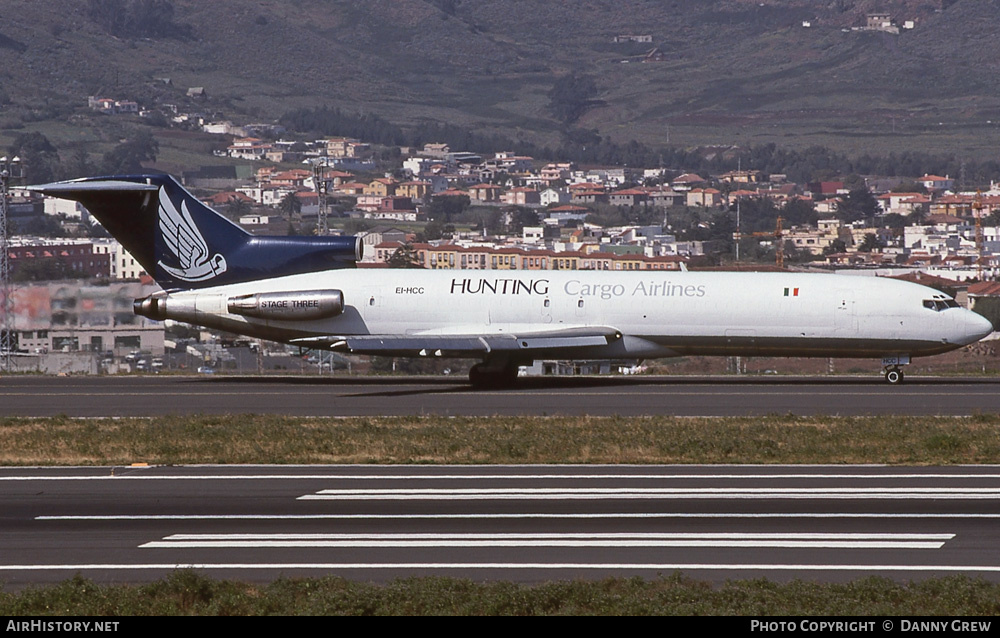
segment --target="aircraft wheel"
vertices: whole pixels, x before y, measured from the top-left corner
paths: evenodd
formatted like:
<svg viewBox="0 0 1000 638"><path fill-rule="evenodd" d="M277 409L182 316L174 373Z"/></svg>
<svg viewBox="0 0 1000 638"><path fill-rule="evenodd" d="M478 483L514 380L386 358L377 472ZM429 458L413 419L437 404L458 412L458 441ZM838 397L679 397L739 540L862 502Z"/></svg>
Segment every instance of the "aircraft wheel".
<svg viewBox="0 0 1000 638"><path fill-rule="evenodd" d="M518 365L510 364L498 369L492 369L488 367L483 363L479 363L472 366L469 372L469 379L472 386L478 389L491 389L512 387L516 382L518 371Z"/></svg>
<svg viewBox="0 0 1000 638"><path fill-rule="evenodd" d="M474 364L469 372L469 379L472 386L478 389L488 387L487 380L489 376L484 370L483 364Z"/></svg>
<svg viewBox="0 0 1000 638"><path fill-rule="evenodd" d="M894 385L898 384L902 382L904 377L903 373L901 370L894 368L895 369L890 369L885 372L885 380L890 384Z"/></svg>
<svg viewBox="0 0 1000 638"><path fill-rule="evenodd" d="M510 363L503 368L498 375L499 380L503 387L513 387L517 381L519 368L518 364Z"/></svg>

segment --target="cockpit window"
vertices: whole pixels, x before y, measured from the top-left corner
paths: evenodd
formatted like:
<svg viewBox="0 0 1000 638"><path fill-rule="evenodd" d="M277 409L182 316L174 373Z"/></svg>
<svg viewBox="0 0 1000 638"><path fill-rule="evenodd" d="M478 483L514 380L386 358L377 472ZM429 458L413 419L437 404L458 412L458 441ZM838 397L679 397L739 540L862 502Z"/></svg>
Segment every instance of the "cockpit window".
<svg viewBox="0 0 1000 638"><path fill-rule="evenodd" d="M929 299L923 300L923 307L939 312L947 309L960 307L958 303L953 299L939 298L937 299Z"/></svg>

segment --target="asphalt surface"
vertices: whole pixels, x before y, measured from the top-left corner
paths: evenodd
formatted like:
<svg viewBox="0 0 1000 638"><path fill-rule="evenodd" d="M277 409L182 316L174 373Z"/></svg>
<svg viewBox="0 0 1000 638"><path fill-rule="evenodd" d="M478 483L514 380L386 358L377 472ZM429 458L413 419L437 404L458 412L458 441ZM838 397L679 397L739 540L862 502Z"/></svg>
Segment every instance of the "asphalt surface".
<svg viewBox="0 0 1000 638"><path fill-rule="evenodd" d="M213 577L265 582L279 577L335 575L374 581L429 575L535 582L557 579L668 575L678 570L696 578L714 581L753 578L847 581L873 574L904 581L959 573L999 581L1000 467L916 468L864 466L754 467L645 466L417 467L328 466L284 467L0 468L4 507L0 519L0 584L9 589L61 581L77 573L101 583L144 582L161 578L174 569L191 567Z"/></svg>
<svg viewBox="0 0 1000 638"><path fill-rule="evenodd" d="M65 416L84 417L243 413L309 416L438 415L638 415L727 416L782 414L811 415L968 415L1000 411L1000 378L908 378L902 385L890 386L877 377L597 377L520 379L517 387L505 390L474 390L460 377L401 377L381 378L334 376L88 376L72 377L12 376L0 378L0 416Z"/></svg>
<svg viewBox="0 0 1000 638"><path fill-rule="evenodd" d="M375 467L231 467L0 468L0 542L0 585L9 589L61 581L77 573L100 582L147 582L188 566L215 577L265 582L281 576L339 575L378 582L416 574L535 582L557 579L639 575L648 578L680 571L708 581L754 578L848 581L874 573L902 581L958 573L1000 581L1000 547L995 530L1000 518L1000 468L992 466L948 468L822 467ZM1000 411L1000 379L910 379L902 386L888 386L878 378L785 378L781 377L525 379L513 390L478 391L454 378L249 377L61 377L17 376L0 378L0 416L142 416L164 414L261 413L328 416L397 414L488 415L604 414L611 415L899 414L962 415Z"/></svg>

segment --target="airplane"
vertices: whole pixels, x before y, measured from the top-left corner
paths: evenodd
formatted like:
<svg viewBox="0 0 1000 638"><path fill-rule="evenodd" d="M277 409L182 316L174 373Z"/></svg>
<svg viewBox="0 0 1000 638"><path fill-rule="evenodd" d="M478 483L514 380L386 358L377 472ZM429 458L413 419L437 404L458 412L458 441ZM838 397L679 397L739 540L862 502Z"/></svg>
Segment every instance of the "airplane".
<svg viewBox="0 0 1000 638"><path fill-rule="evenodd" d="M474 387L511 387L520 367L541 359L600 360L641 360L694 355L881 358L885 381L898 385L911 358L942 353L976 342L994 331L991 322L935 289L897 280L821 273L543 270L444 270L356 268L363 247L358 237L261 237L251 235L196 199L168 174L141 174L86 178L28 187L37 193L81 202L140 262L163 289L134 303L134 313L156 320L172 320L310 348L366 355L475 358L468 377Z"/></svg>

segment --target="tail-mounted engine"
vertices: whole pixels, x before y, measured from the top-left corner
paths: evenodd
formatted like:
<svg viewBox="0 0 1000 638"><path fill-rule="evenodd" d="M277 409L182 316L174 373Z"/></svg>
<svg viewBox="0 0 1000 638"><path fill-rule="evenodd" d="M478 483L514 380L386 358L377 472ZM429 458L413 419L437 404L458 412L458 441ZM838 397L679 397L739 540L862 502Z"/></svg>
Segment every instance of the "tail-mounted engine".
<svg viewBox="0 0 1000 638"><path fill-rule="evenodd" d="M273 320L310 320L331 318L339 315L344 311L343 294L338 290L320 290L316 291L262 293L228 297L227 312L255 318Z"/></svg>
<svg viewBox="0 0 1000 638"><path fill-rule="evenodd" d="M305 321L331 318L340 315L345 308L342 290L313 290L309 291L297 291L258 293L230 296L215 294L198 294L182 293L173 297L170 293L159 292L134 302L134 313L157 320L170 319L196 323L203 320L203 315L220 315L227 313L271 321Z"/></svg>

